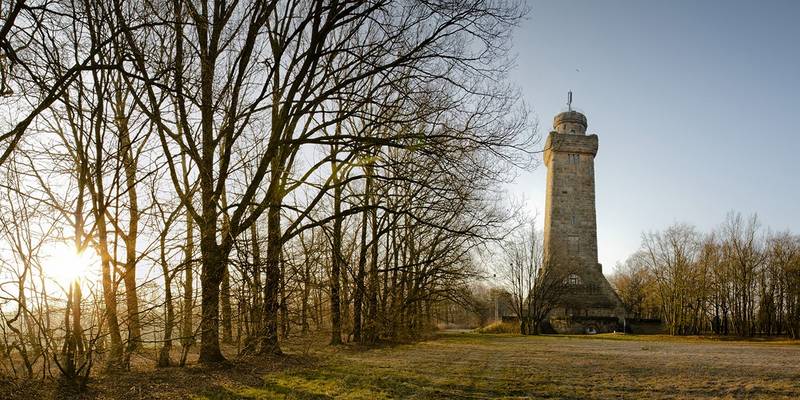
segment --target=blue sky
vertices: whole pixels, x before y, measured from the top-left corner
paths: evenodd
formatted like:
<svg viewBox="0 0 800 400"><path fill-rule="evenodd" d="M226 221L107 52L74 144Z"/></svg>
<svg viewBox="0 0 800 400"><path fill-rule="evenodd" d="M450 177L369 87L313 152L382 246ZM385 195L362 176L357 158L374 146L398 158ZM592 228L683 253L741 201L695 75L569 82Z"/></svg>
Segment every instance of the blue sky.
<svg viewBox="0 0 800 400"><path fill-rule="evenodd" d="M800 1L589 1L531 1L531 15L515 35L514 48L518 64L512 75L539 122L539 134L546 135L552 127L552 117L564 108L568 89L574 92L574 106L588 115L589 133L599 134L599 151L595 160L599 257L607 274L639 246L642 232L661 229L675 222L688 222L707 232L721 223L729 210L758 214L764 227L800 232L800 84ZM530 173L522 173L509 189L513 194L526 197L532 211L544 211L545 166Z"/></svg>

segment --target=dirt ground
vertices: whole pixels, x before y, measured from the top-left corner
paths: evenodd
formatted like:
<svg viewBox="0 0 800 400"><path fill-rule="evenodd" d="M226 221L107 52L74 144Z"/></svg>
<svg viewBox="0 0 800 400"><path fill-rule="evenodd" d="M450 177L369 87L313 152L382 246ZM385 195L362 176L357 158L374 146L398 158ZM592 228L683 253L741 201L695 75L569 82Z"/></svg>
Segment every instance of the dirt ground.
<svg viewBox="0 0 800 400"><path fill-rule="evenodd" d="M337 348L323 347L297 341L286 344L287 356L271 359L244 359L214 367L152 369L96 378L90 384L91 391L80 398L95 399L324 399L330 398L363 399L406 398L419 399L548 398L576 399L715 398L800 398L800 346L796 342L718 341L709 339L642 336L601 335L589 337L563 336L526 337L507 335L485 335L461 332L447 332L434 339L418 343L367 349L344 346ZM55 398L67 398L56 390L49 393Z"/></svg>

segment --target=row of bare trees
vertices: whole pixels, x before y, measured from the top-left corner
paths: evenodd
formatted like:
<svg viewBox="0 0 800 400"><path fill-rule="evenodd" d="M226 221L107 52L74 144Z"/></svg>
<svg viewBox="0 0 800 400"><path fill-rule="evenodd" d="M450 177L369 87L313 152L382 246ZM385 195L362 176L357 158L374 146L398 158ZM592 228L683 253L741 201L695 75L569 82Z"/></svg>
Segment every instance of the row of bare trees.
<svg viewBox="0 0 800 400"><path fill-rule="evenodd" d="M793 338L800 338L800 237L787 232L779 233L764 231L755 215L747 218L737 213L730 213L722 225L709 234L702 234L693 227L685 224L676 224L663 231L644 235L641 249L620 266L614 280L616 288L631 313L638 318L661 318L671 334L679 335L712 332L725 335L751 336L758 335L787 335Z"/></svg>
<svg viewBox="0 0 800 400"><path fill-rule="evenodd" d="M544 249L543 232L535 228L535 218L517 217L518 223L498 245L500 257L495 263L496 275L502 294L520 325L520 333L524 335L538 335L541 331L542 325L548 315L558 304L567 289L565 281L566 275L561 271L569 271L569 267L556 265L556 260L546 255Z"/></svg>
<svg viewBox="0 0 800 400"><path fill-rule="evenodd" d="M1 142L2 197L2 367L17 374L50 376L54 362L66 378L86 378L97 359L107 368L129 368L133 357L154 353L158 366L184 365L195 347L201 362L217 362L238 354L281 354L281 338L314 330L327 332L331 344L414 337L432 326L432 309L442 302L463 302L469 280L480 273L472 250L497 237L508 216L497 207L495 188L512 166L527 164L534 138L517 92L507 85L509 34L525 12L525 3L485 0L463 2L416 0L333 1L311 0L158 0L14 0L1 5L0 60L4 116ZM68 243L85 266L47 257L53 245ZM53 269L90 268L79 278L58 282Z"/></svg>

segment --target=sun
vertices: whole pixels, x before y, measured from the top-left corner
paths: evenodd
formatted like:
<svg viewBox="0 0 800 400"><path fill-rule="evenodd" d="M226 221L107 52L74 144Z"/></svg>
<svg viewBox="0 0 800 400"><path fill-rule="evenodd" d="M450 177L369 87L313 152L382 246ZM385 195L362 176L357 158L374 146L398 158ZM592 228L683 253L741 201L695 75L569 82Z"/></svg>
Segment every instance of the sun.
<svg viewBox="0 0 800 400"><path fill-rule="evenodd" d="M43 264L45 277L56 282L56 283L65 288L75 281L81 282L91 276L99 262L97 255L91 249L87 249L82 252L78 252L74 246L63 242L59 242L51 245L43 250Z"/></svg>

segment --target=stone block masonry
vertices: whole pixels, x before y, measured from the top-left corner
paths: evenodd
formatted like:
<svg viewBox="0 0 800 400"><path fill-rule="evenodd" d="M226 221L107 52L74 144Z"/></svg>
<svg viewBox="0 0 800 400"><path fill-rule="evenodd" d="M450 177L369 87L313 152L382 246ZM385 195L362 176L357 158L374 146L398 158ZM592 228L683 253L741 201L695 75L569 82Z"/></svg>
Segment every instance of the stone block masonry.
<svg viewBox="0 0 800 400"><path fill-rule="evenodd" d="M550 313L551 327L564 333L615 330L608 321L615 318L621 323L625 315L624 307L602 272L602 266L598 263L597 250L597 231L595 197L595 180L594 159L598 150L598 135L585 135L588 125L586 117L579 112L570 110L557 115L554 119L553 130L548 136L545 147L544 159L547 171L544 237L545 257L548 261L547 268L554 268L566 285L565 294L560 298L559 306Z"/></svg>

